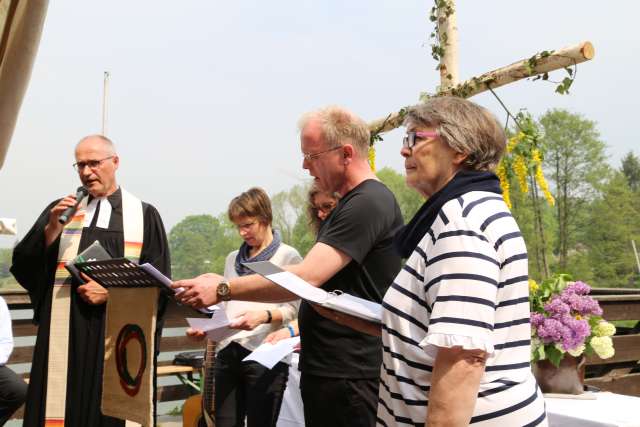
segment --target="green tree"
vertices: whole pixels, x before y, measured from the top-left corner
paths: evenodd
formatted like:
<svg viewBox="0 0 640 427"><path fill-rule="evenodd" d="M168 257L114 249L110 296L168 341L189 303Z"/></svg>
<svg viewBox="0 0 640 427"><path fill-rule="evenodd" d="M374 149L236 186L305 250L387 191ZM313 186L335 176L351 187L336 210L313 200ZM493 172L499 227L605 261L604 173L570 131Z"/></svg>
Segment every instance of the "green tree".
<svg viewBox="0 0 640 427"><path fill-rule="evenodd" d="M586 119L579 115L563 110L550 110L541 117L539 121L544 131L544 142L546 149L545 165L549 175L550 181L554 184L556 197L557 240L558 268L563 271L567 270L569 250L574 246L578 239L579 229L583 228L587 220L585 205L597 196L598 190L608 175L609 168L606 162L605 145L600 139L595 122Z"/></svg>
<svg viewBox="0 0 640 427"><path fill-rule="evenodd" d="M224 269L224 264L227 254L233 250L238 248L241 241L234 227L224 214L216 218L210 215L198 215L188 216L172 228L168 237L172 261L172 274L174 279L190 278L206 272L222 273Z"/></svg>
<svg viewBox="0 0 640 427"><path fill-rule="evenodd" d="M634 153L630 151L622 160L622 165L621 170L627 180L629 187L634 191L638 191L640 188L640 160Z"/></svg>
<svg viewBox="0 0 640 427"><path fill-rule="evenodd" d="M588 250L588 263L593 272L593 285L607 287L627 287L640 285L636 264L635 256L632 249L631 240L640 238L640 213L634 200L635 195L629 186L624 173L616 172L603 188L602 196L592 203L590 207L589 224L586 231L589 237ZM578 278L577 273L572 273Z"/></svg>
<svg viewBox="0 0 640 427"><path fill-rule="evenodd" d="M0 280L11 276L9 269L11 265L12 259L12 255L13 249L9 248L0 248Z"/></svg>
<svg viewBox="0 0 640 427"><path fill-rule="evenodd" d="M305 217L307 198L309 187L308 185L296 185L289 190L280 192L271 197L273 220L273 227L281 232L282 240L288 244L292 244L294 237L294 230L300 217Z"/></svg>
<svg viewBox="0 0 640 427"><path fill-rule="evenodd" d="M290 245L297 249L300 254L304 257L315 243L316 241L316 237L309 224L309 220L305 212L298 217L295 226L294 224Z"/></svg>
<svg viewBox="0 0 640 427"><path fill-rule="evenodd" d="M405 223L409 221L426 200L414 190L407 186L405 181L405 177L401 174L388 167L386 167L379 170L377 173L378 178L390 189L395 196L401 210Z"/></svg>

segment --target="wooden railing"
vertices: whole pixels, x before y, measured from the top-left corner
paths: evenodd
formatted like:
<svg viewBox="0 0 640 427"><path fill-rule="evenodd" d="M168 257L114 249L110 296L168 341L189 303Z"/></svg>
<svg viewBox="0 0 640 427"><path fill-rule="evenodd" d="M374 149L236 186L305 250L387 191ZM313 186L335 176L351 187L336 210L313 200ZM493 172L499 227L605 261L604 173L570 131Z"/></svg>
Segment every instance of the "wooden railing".
<svg viewBox="0 0 640 427"><path fill-rule="evenodd" d="M608 320L634 320L636 325L628 328L619 328L613 339L616 352L612 359L602 360L595 356L587 358L587 384L609 391L624 394L640 396L640 302L640 291L630 291L618 289L594 289L593 294L599 301L604 312L603 317ZM190 369L173 365L169 352L177 352L203 349L203 344L191 340L181 333L176 336L168 336L174 328L183 328L187 326L184 318L190 316L189 311L171 301L168 308L160 349L159 376L190 374ZM183 400L194 392L191 388L183 384L158 386L157 397L159 402ZM1 292L11 310L30 309L31 305L28 295L23 291ZM8 364L31 363L34 345L16 345ZM35 337L37 329L28 319L13 320L13 332L15 337Z"/></svg>
<svg viewBox="0 0 640 427"><path fill-rule="evenodd" d="M636 322L633 326L623 328L619 327L613 339L615 354L612 358L603 360L595 356L587 357L587 378L586 383L604 390L622 394L640 396L640 335L640 290L610 289L596 289L591 293L599 302L603 310L603 317L609 321L625 320Z"/></svg>
<svg viewBox="0 0 640 427"><path fill-rule="evenodd" d="M204 344L190 339L183 334L179 328L188 327L185 318L193 315L188 310L172 301L168 305L162 340L160 346L158 377L165 377L175 375L191 376L193 369L182 366L172 365L173 353L194 350L204 350ZM16 319L14 315L15 310L30 309L32 308L28 295L23 291L2 291L0 295L4 297L12 313L14 340L16 344L8 363L10 367L17 364L31 363L34 347L32 343L37 335L37 328L30 319ZM193 389L187 385L181 383L169 385L158 386L157 395L158 402L176 401L184 399L195 393ZM21 418L22 409L15 414L14 418ZM21 345L20 341L30 341L28 345ZM23 378L28 378L28 370L23 374ZM15 339L28 337L32 339Z"/></svg>

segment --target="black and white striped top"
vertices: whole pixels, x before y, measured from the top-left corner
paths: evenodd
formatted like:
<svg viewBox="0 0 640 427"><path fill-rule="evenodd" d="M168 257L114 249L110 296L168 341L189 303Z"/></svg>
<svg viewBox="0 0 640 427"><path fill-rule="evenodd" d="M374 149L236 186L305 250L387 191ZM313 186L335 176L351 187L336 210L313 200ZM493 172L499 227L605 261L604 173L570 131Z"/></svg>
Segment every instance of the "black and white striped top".
<svg viewBox="0 0 640 427"><path fill-rule="evenodd" d="M466 349L481 349L489 353L471 424L508 426L547 425L543 398L530 369L530 337L527 250L519 228L500 195L477 191L468 193L445 204L431 228L418 245L386 294L383 301L383 360L378 409L378 425L386 426L405 425L425 426L431 375L438 347L461 346Z"/></svg>

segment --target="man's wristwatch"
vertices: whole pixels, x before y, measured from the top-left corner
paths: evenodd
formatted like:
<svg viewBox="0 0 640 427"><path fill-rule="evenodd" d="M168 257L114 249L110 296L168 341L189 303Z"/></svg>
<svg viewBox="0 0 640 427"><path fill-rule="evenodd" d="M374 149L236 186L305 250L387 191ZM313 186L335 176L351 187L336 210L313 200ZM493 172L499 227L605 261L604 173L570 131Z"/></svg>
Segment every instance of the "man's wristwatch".
<svg viewBox="0 0 640 427"><path fill-rule="evenodd" d="M224 280L220 281L217 287L216 291L217 295L221 301L230 301L231 299L230 288L229 283L226 279L222 279Z"/></svg>

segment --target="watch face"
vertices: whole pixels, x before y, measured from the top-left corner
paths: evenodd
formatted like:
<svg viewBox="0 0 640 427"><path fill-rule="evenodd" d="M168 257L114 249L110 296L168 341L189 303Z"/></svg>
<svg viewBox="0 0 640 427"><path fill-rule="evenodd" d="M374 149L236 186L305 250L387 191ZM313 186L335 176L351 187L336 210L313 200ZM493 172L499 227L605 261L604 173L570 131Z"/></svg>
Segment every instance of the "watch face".
<svg viewBox="0 0 640 427"><path fill-rule="evenodd" d="M217 289L217 293L222 296L225 296L229 294L229 286L227 282L220 282L218 285Z"/></svg>

